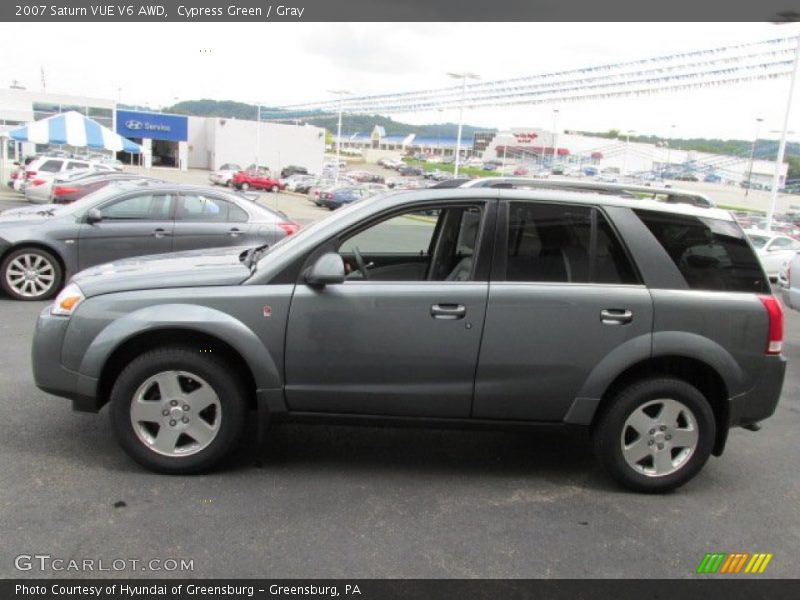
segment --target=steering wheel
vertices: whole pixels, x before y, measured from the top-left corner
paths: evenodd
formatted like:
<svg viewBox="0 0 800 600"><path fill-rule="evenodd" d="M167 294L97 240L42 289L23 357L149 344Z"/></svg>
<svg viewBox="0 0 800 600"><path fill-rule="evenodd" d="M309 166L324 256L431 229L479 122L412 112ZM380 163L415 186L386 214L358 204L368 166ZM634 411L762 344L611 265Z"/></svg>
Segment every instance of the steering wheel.
<svg viewBox="0 0 800 600"><path fill-rule="evenodd" d="M358 269L362 276L366 280L370 280L370 275L368 271L367 266L358 248L354 246L353 249L353 255L355 259Z"/></svg>

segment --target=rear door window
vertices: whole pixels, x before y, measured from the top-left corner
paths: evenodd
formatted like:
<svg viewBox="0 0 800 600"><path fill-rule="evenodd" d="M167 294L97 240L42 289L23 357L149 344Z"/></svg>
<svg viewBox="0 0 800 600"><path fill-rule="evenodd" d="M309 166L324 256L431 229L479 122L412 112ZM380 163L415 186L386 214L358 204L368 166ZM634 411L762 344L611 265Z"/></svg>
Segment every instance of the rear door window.
<svg viewBox="0 0 800 600"><path fill-rule="evenodd" d="M529 202L515 202L510 205L506 280L528 282L627 284L638 284L637 275L622 245L603 214L595 207Z"/></svg>
<svg viewBox="0 0 800 600"><path fill-rule="evenodd" d="M733 221L703 217L638 210L634 211L662 246L692 289L716 291L770 293L769 285L759 262L740 227Z"/></svg>
<svg viewBox="0 0 800 600"><path fill-rule="evenodd" d="M47 160L39 167L38 171L51 172L59 172L61 169L64 161L60 160Z"/></svg>

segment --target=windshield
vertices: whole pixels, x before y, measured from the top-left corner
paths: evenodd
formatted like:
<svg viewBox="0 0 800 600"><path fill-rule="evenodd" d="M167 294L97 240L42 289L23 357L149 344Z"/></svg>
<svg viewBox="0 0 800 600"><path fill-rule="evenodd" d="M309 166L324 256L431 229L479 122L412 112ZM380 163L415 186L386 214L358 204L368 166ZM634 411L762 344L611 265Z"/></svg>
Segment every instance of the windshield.
<svg viewBox="0 0 800 600"><path fill-rule="evenodd" d="M768 238L764 236L756 235L748 235L749 238L753 247L759 249L763 248L767 244Z"/></svg>
<svg viewBox="0 0 800 600"><path fill-rule="evenodd" d="M124 186L119 184L111 183L99 189L94 191L79 199L69 204L54 207L50 212L54 215L64 215L76 213L86 210L101 201L118 193L124 189L134 184L130 181L126 181Z"/></svg>

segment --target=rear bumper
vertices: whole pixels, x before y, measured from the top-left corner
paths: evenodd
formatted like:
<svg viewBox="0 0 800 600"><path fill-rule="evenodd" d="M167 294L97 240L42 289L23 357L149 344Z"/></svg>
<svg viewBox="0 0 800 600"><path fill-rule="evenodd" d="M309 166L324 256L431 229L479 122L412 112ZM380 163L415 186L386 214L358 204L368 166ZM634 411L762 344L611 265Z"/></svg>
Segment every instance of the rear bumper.
<svg viewBox="0 0 800 600"><path fill-rule="evenodd" d="M729 426L733 427L746 425L759 422L773 415L777 406L781 394L786 368L786 359L782 356L767 356L764 362L759 379L754 387L746 393L731 398L729 406Z"/></svg>
<svg viewBox="0 0 800 600"><path fill-rule="evenodd" d="M35 330L31 352L33 375L36 386L43 391L72 400L73 409L80 411L97 412L100 407L96 396L97 380L66 368L61 364L61 354L69 320L63 317L51 316L49 304L40 314Z"/></svg>

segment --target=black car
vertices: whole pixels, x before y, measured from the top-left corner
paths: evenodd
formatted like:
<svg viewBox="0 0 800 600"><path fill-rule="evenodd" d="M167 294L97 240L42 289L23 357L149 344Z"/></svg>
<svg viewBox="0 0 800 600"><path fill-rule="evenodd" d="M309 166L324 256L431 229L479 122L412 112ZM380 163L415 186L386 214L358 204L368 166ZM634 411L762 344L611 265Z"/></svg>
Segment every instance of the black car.
<svg viewBox="0 0 800 600"><path fill-rule="evenodd" d="M317 204L324 207L334 210L346 204L352 203L367 197L370 195L366 190L359 188L352 188L346 187L333 189L321 192Z"/></svg>
<svg viewBox="0 0 800 600"><path fill-rule="evenodd" d="M422 168L406 165L399 168L398 171L401 175L406 176L420 176L424 173Z"/></svg>
<svg viewBox="0 0 800 600"><path fill-rule="evenodd" d="M301 166L289 165L281 170L281 178L286 178L292 175L298 174L305 175L309 174L307 168Z"/></svg>

